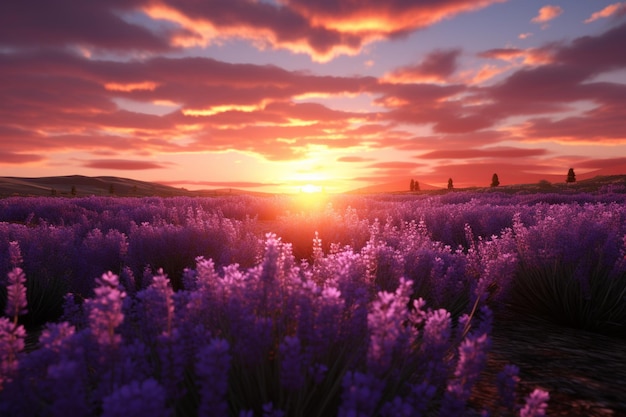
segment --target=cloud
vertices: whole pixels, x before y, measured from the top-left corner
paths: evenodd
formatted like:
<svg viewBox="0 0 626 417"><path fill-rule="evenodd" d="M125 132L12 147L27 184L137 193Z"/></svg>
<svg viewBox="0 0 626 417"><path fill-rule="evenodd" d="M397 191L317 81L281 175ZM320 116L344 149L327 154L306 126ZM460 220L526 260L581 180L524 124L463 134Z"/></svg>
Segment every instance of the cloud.
<svg viewBox="0 0 626 417"><path fill-rule="evenodd" d="M526 39L534 35L532 34L534 33L528 32L524 33L522 33L518 35L518 38L524 40L522 39Z"/></svg>
<svg viewBox="0 0 626 417"><path fill-rule="evenodd" d="M76 2L71 0L61 0L50 2L42 0L23 2L0 2L0 45L31 48L52 47L78 47L91 48L108 51L145 51L156 52L170 49L168 37L173 35L167 30L157 33L139 25L127 22L122 16L133 11L140 2L135 0L125 1L121 0Z"/></svg>
<svg viewBox="0 0 626 417"><path fill-rule="evenodd" d="M148 170L168 167L161 155L234 150L273 161L289 161L322 154L344 168L370 169L378 178L428 170L435 159L463 160L489 163L505 160L546 172L551 154L537 146L532 149L511 147L513 141L597 144L611 146L626 142L625 84L613 80L626 66L622 40L626 39L626 24L619 24L601 33L527 49L510 47L491 49L472 55L461 49L440 49L429 52L419 62L391 69L383 78L355 75L335 76L286 69L275 65L241 64L179 53L156 57L155 52L185 47L169 44L176 39L202 39L204 25L211 25L227 38L243 27L242 36L270 33L265 48L309 48L307 53L329 56L349 47L359 51L369 40L406 35L408 11L439 10L441 19L470 9L478 2L454 1L430 2L361 2L351 11L344 2L250 2L252 10L236 10L227 2L213 3L215 14L205 5L171 0L164 4L179 14L159 23L140 13L147 5L139 0L120 6L114 2L79 6L118 11L105 19L122 19L122 23L145 31L158 43L135 56L130 44L116 49L111 39L93 37L86 47L116 50L93 59L81 54L72 41L51 38L35 49L29 41L6 40L12 47L0 48L0 135L2 142L1 163L26 164L52 155L58 161L72 152L80 152L83 165L98 169ZM407 160L419 155L424 165L411 161L384 162L361 156L363 149L370 156L379 151L403 152ZM375 29L389 11L398 11L397 26ZM381 17L350 29L348 23L357 16L375 16L378 11ZM156 103L169 103L169 109L157 115L148 108ZM432 171L447 181L446 167L434 167ZM313 28L328 35L313 42ZM304 25L281 25L291 16ZM438 18L421 14L426 26ZM507 166L506 177L514 175ZM480 7L494 3L485 0Z"/></svg>
<svg viewBox="0 0 626 417"><path fill-rule="evenodd" d="M482 58L495 59L513 63L517 62L528 65L546 64L552 62L552 57L549 51L544 48L533 48L529 49L511 48L497 48L481 52L477 55Z"/></svg>
<svg viewBox="0 0 626 417"><path fill-rule="evenodd" d="M576 164L577 167L584 168L607 168L622 167L626 167L626 157L618 157L616 158L611 158L593 159L581 161Z"/></svg>
<svg viewBox="0 0 626 417"><path fill-rule="evenodd" d="M461 159L494 158L522 158L546 155L546 149L531 149L508 147L492 147L494 148L478 149L466 149L438 150L419 155L415 158L422 159Z"/></svg>
<svg viewBox="0 0 626 417"><path fill-rule="evenodd" d="M559 6L547 5L539 9L538 15L531 19L531 22L536 23L546 23L554 19L562 14L564 10Z"/></svg>
<svg viewBox="0 0 626 417"><path fill-rule="evenodd" d="M584 21L584 23L590 23L603 18L607 18L613 16L626 14L626 1L621 3L615 3L608 6L597 12L594 12L589 18Z"/></svg>
<svg viewBox="0 0 626 417"><path fill-rule="evenodd" d="M159 184L174 186L184 185L186 186L209 187L238 188L254 188L271 187L280 186L284 184L273 182L260 182L238 181L158 181Z"/></svg>
<svg viewBox="0 0 626 417"><path fill-rule="evenodd" d="M167 164L161 164L153 162L132 160L112 159L103 159L99 160L91 160L83 162L83 166L87 168L114 170L130 170L134 171L141 170L159 169L166 168Z"/></svg>
<svg viewBox="0 0 626 417"><path fill-rule="evenodd" d="M448 178L452 178L455 188L482 185L486 187L490 185L493 173L498 174L501 185L535 183L542 179L555 180L564 179L568 168L569 161L554 161L550 160L540 161L527 160L522 163L504 163L497 161L491 163L477 162L438 165L429 173L420 180L436 185L442 185L446 183Z"/></svg>
<svg viewBox="0 0 626 417"><path fill-rule="evenodd" d="M16 153L12 152L0 151L0 165L19 165L26 164L43 161L45 158L42 156L34 154L28 154Z"/></svg>
<svg viewBox="0 0 626 417"><path fill-rule="evenodd" d="M477 1L463 0L445 0L434 2L409 2L401 0L393 0L382 2L371 0L356 2L348 0L339 0L331 2L312 2L305 0L290 0L286 3L314 24L342 31L356 33L371 33L389 36L423 28L460 13L478 10L493 4L504 2L500 0L481 0Z"/></svg>
<svg viewBox="0 0 626 417"><path fill-rule="evenodd" d="M355 163L364 162L369 162L373 160L372 158L369 158L357 156L345 156L337 158L338 163L339 162Z"/></svg>
<svg viewBox="0 0 626 417"><path fill-rule="evenodd" d="M461 49L453 49L449 50L436 50L430 53L417 65L398 68L384 77L385 81L393 83L409 83L432 82L447 82L449 79L458 68L458 58L461 53Z"/></svg>
<svg viewBox="0 0 626 417"><path fill-rule="evenodd" d="M376 169L395 170L413 169L414 168L420 166L420 164L414 162L398 161L392 161L388 162L380 162L371 164L367 167Z"/></svg>
<svg viewBox="0 0 626 417"><path fill-rule="evenodd" d="M19 152L27 152L32 147L58 152L68 149L78 149L94 152L105 150L120 151L169 152L218 151L240 147L273 160L300 158L308 145L304 141L338 147L358 145L354 124L374 121L375 114L349 112L331 109L321 104L312 102L294 103L293 98L309 95L335 96L354 95L369 91L378 81L373 77L347 77L319 76L269 65L231 64L207 58L152 58L122 62L102 60L91 60L79 55L65 52L28 52L1 55L0 77L5 81L0 87L0 96L3 110L0 114L0 125L21 127L21 136L28 136L29 140L13 142ZM141 103L151 104L157 102L177 103L178 108L163 116L141 112ZM120 108L124 101L135 103L132 111ZM46 78L39 75L41 70L46 70Z"/></svg>

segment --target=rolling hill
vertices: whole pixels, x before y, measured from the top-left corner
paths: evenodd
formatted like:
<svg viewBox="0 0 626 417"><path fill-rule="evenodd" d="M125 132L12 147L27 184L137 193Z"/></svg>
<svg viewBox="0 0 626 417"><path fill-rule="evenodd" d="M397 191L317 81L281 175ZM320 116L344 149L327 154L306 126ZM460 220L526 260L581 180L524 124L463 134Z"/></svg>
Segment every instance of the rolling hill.
<svg viewBox="0 0 626 417"><path fill-rule="evenodd" d="M43 177L38 178L0 177L0 198L14 196L62 196L66 197L103 196L135 197L158 196L162 197L185 196L207 197L229 195L271 195L267 193L255 192L236 189L190 190L168 186L156 183L111 176L90 177L78 175ZM581 180L568 184L564 182L552 183L543 180L537 183L519 184L500 186L496 188L485 187L455 188L454 192L471 191L488 192L495 191L511 193L544 193L548 192L559 193L611 191L621 193L626 193L626 175L605 175ZM348 194L366 194L391 193L412 194L409 190L409 179L363 187L349 191ZM415 193L433 193L437 194L448 192L445 188L420 182L420 191Z"/></svg>

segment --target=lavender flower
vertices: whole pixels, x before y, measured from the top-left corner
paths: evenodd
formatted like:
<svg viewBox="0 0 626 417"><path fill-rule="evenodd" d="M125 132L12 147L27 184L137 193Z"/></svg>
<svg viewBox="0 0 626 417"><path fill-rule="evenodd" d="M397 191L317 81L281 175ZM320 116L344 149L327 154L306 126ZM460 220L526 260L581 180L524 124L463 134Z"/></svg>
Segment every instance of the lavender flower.
<svg viewBox="0 0 626 417"><path fill-rule="evenodd" d="M114 347L118 346L121 341L121 336L115 333L115 329L123 322L124 316L122 309L123 300L126 296L125 292L120 289L118 276L109 271L96 280L97 286L94 290L96 297L86 301L86 306L89 313L89 325L93 335L101 346L107 346Z"/></svg>
<svg viewBox="0 0 626 417"><path fill-rule="evenodd" d="M280 381L282 386L287 389L296 391L300 389L304 382L304 376L302 371L303 363L302 365L303 358L301 344L297 336L286 336L284 340L279 347L279 352L281 357L280 374Z"/></svg>
<svg viewBox="0 0 626 417"><path fill-rule="evenodd" d="M437 390L436 387L426 382L422 382L411 387L411 391L406 400L412 405L414 412L414 417L418 417L422 415L426 410L430 402L435 395Z"/></svg>
<svg viewBox="0 0 626 417"><path fill-rule="evenodd" d="M405 324L409 316L407 307L412 287L412 282L402 279L395 293L379 292L377 298L372 304L372 308L368 316L368 324L370 331L370 338L367 359L369 369L380 375L388 370L392 363L394 354L401 353L404 348L411 343L412 336L411 332L412 328L406 328Z"/></svg>
<svg viewBox="0 0 626 417"><path fill-rule="evenodd" d="M72 293L68 293L64 295L63 308L63 313L61 317L61 321L66 321L73 325L77 328L81 329L87 326L87 321L83 312L82 306L76 302L76 296Z"/></svg>
<svg viewBox="0 0 626 417"><path fill-rule="evenodd" d="M26 334L24 327L11 322L7 317L0 317L0 391L4 384L10 381L13 373L17 370L18 364L18 353L24 349L24 342Z"/></svg>
<svg viewBox="0 0 626 417"><path fill-rule="evenodd" d="M318 312L314 319L314 327L313 325L314 334L313 338L310 342L313 354L318 357L322 356L328 352L330 348L339 338L339 333L341 329L343 319L342 315L345 305L344 301L341 297L341 293L334 287L326 287L322 292L319 302L320 304Z"/></svg>
<svg viewBox="0 0 626 417"><path fill-rule="evenodd" d="M153 338L162 333L170 334L172 329L172 322L174 313L173 292L169 280L162 270L159 270L157 275L153 277L152 282L149 287L141 291L137 294L137 298L141 301L142 324L149 337Z"/></svg>
<svg viewBox="0 0 626 417"><path fill-rule="evenodd" d="M179 331L176 327L169 334L163 333L156 337L156 351L159 361L160 380L167 393L168 397L175 399L182 397L185 393L185 389L182 385L184 378L186 367L189 365L188 360L185 356L186 348Z"/></svg>
<svg viewBox="0 0 626 417"><path fill-rule="evenodd" d="M274 409L274 406L272 402L270 402L263 405L263 412L262 416L265 417L284 417L285 413L282 410L278 409Z"/></svg>
<svg viewBox="0 0 626 417"><path fill-rule="evenodd" d="M13 268L18 268L22 267L23 259L18 241L10 241L9 244L9 253L10 263Z"/></svg>
<svg viewBox="0 0 626 417"><path fill-rule="evenodd" d="M396 396L392 401L385 404L382 408L380 413L382 417L416 417L415 410L411 404L400 397Z"/></svg>
<svg viewBox="0 0 626 417"><path fill-rule="evenodd" d="M165 391L155 379L148 379L142 382L134 381L117 389L110 395L103 399L102 408L103 408L102 417L150 416L151 417L168 417L172 415L171 411L166 407L166 398Z"/></svg>
<svg viewBox="0 0 626 417"><path fill-rule="evenodd" d="M51 364L48 368L47 374L52 392L52 402L49 407L50 415L54 417L77 416L84 416L89 414L89 407L87 401L86 381L81 376L80 364L76 361L63 358L58 364Z"/></svg>
<svg viewBox="0 0 626 417"><path fill-rule="evenodd" d="M60 323L48 323L42 333L39 340L40 345L45 349L49 349L56 352L59 352L64 341L75 333L75 327L66 322L62 322Z"/></svg>
<svg viewBox="0 0 626 417"><path fill-rule="evenodd" d="M26 278L22 269L16 266L13 270L8 273L7 297L7 301L5 309L5 314L9 317L14 318L14 322L17 322L17 318L19 315L23 315L27 313L27 302L25 282L26 282Z"/></svg>
<svg viewBox="0 0 626 417"><path fill-rule="evenodd" d="M452 323L450 313L443 309L439 309L434 311L428 311L422 333L422 340L421 351L426 361L426 367L424 377L427 382L434 385L438 385L444 381L448 366L444 358L450 346L451 327Z"/></svg>
<svg viewBox="0 0 626 417"><path fill-rule="evenodd" d="M509 364L504 367L502 371L498 373L496 380L499 397L499 402L507 409L514 410L515 404L517 383L519 382L519 367Z"/></svg>
<svg viewBox="0 0 626 417"><path fill-rule="evenodd" d="M525 405L520 411L520 417L542 417L546 415L545 412L548 404L547 403L549 399L549 393L540 389L535 389L526 399Z"/></svg>
<svg viewBox="0 0 626 417"><path fill-rule="evenodd" d="M228 343L222 339L213 339L209 345L199 351L197 355L197 361L195 367L199 392L201 398L198 413L199 416L228 416L228 404L226 400L226 396L228 389L228 376L231 358Z"/></svg>
<svg viewBox="0 0 626 417"><path fill-rule="evenodd" d="M384 387L384 383L372 375L360 373L361 372L347 372L344 377L342 383L343 390L340 407L338 413L338 417L369 417L375 415L375 411L382 396L382 392Z"/></svg>
<svg viewBox="0 0 626 417"><path fill-rule="evenodd" d="M440 417L452 417L460 415L470 397L472 389L486 363L487 357L487 351L490 345L490 341L487 333L480 336L469 335L461 344L459 348L459 358L453 379L448 384L440 413Z"/></svg>

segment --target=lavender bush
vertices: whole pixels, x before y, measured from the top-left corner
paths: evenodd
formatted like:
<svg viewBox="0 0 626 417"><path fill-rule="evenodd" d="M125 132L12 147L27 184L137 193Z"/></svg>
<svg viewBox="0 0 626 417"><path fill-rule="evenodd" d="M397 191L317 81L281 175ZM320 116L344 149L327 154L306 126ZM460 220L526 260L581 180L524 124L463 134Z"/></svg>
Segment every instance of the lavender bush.
<svg viewBox="0 0 626 417"><path fill-rule="evenodd" d="M547 317L565 324L625 336L626 316L626 207L605 201L606 196L562 196L557 205L534 201L529 196L458 194L435 197L374 196L337 196L312 209L283 197L267 199L248 197L209 199L134 199L130 198L12 199L0 201L0 308L0 415L119 415L123 414L264 416L293 415L502 415L544 416L549 395L539 389L522 402L516 395L518 369L507 365L493 382L501 398L487 411L472 401L476 383L486 365L492 322L508 311Z"/></svg>

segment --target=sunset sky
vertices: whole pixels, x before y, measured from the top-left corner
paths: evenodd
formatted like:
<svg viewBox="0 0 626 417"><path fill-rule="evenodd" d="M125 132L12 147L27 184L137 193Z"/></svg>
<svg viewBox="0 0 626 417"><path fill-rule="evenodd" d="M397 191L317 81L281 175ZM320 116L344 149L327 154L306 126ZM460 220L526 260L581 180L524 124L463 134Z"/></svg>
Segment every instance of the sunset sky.
<svg viewBox="0 0 626 417"><path fill-rule="evenodd" d="M235 188L266 192L296 192L309 183L333 193L386 182L415 180L443 188L452 177L455 187L488 186L496 172L502 185L540 181L564 181L570 166L580 178L603 174L626 173L626 2L595 0L538 1L534 0L162 0L26 0L0 2L0 176L34 177L63 175L120 176L192 189Z"/></svg>

